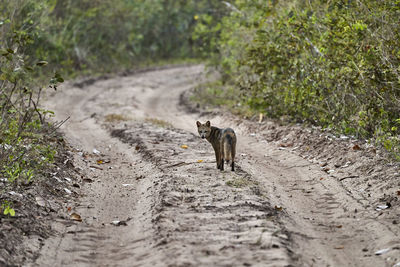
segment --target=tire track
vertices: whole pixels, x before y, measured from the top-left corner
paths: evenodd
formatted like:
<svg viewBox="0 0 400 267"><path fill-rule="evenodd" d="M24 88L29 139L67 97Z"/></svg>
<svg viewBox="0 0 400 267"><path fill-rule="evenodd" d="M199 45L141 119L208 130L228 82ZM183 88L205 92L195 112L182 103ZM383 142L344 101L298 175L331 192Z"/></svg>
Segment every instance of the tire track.
<svg viewBox="0 0 400 267"><path fill-rule="evenodd" d="M265 192L251 190L255 183L251 176L241 170L235 173L227 172L219 172L214 165L208 144L199 141L198 137L175 129L158 129L149 124L142 124L139 128L135 125L130 125L124 130L114 130L120 139L133 146L140 146L140 151L164 173L159 183L160 193L160 203L155 209L152 221L156 230L158 242L155 246L164 252L166 266L259 266L287 266L290 260L288 256L288 235L279 227L277 210L273 209L265 196ZM202 162L197 162L198 155L202 155ZM188 145L188 149L181 149L182 144Z"/></svg>

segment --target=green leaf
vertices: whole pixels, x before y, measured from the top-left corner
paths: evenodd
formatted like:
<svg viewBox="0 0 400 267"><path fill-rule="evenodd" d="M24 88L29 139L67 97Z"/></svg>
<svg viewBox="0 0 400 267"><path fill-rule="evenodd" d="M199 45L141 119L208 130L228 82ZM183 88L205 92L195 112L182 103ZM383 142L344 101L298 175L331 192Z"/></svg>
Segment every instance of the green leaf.
<svg viewBox="0 0 400 267"><path fill-rule="evenodd" d="M7 56L9 54L7 50L5 49L0 49L0 54L3 56Z"/></svg>
<svg viewBox="0 0 400 267"><path fill-rule="evenodd" d="M40 61L35 64L39 66L44 66L48 64L48 62L46 61Z"/></svg>
<svg viewBox="0 0 400 267"><path fill-rule="evenodd" d="M9 208L9 213L11 216L15 216L15 210L11 208Z"/></svg>
<svg viewBox="0 0 400 267"><path fill-rule="evenodd" d="M57 72L56 72L54 77L56 81L60 83L64 82L64 80L61 75Z"/></svg>

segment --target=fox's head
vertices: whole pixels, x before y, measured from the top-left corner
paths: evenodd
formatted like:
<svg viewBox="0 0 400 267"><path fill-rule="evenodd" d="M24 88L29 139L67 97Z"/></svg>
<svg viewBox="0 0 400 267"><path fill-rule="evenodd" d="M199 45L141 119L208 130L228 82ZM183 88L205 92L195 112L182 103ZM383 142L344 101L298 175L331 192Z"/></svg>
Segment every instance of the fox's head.
<svg viewBox="0 0 400 267"><path fill-rule="evenodd" d="M198 132L201 138L208 138L210 136L211 132L211 128L210 121L207 121L207 122L203 124L198 121L195 123L197 124Z"/></svg>

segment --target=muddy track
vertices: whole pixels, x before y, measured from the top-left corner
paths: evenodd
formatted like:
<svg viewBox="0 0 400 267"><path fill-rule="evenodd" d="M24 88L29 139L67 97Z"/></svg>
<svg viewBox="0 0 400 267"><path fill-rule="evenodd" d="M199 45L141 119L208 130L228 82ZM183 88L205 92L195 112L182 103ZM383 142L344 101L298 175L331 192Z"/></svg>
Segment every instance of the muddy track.
<svg viewBox="0 0 400 267"><path fill-rule="evenodd" d="M284 266L393 266L398 260L398 230L387 221L378 219L366 201L350 191L340 180L322 171L320 166L302 158L293 151L283 150L262 138L263 125L243 121L228 114L217 114L205 116L189 112L180 105L182 93L206 79L202 66L187 66L135 74L130 76L100 80L82 88L69 84L47 99L47 107L56 111L58 121L72 116L63 127L67 140L76 148L75 167L81 173L84 183L79 201L66 203L66 218L55 221L53 227L59 234L47 240L37 260L29 265L48 266ZM210 119L214 125L234 128L238 135L238 171L217 171L211 146L196 136L195 123L197 119L203 120ZM82 222L71 221L67 215L74 212L82 216ZM375 251L387 247L393 248L383 255L375 255Z"/></svg>

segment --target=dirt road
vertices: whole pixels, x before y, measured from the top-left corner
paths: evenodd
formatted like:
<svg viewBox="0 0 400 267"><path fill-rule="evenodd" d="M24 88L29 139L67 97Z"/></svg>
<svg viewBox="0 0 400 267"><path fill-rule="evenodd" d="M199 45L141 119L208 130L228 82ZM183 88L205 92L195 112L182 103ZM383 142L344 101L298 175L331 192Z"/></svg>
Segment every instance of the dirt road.
<svg viewBox="0 0 400 267"><path fill-rule="evenodd" d="M82 175L81 195L78 201L66 203L65 213L81 215L82 222L66 219L55 220L53 227L59 234L47 240L33 266L392 266L400 261L398 228L390 218L381 219L369 201L362 198L336 177L321 169L320 164L303 158L294 148L267 141L263 133L268 125L243 121L228 114L207 114L191 113L179 104L181 94L206 79L203 66L185 66L141 73L98 81L79 87L71 83L49 97L45 106L55 111L58 121L71 116L62 128L67 140L76 149L74 165ZM212 147L196 135L196 120L210 120L215 126L235 128L238 136L238 167L236 172L216 170ZM377 251L387 248L381 255L375 255Z"/></svg>

